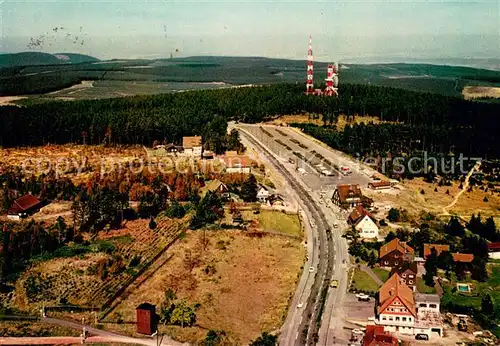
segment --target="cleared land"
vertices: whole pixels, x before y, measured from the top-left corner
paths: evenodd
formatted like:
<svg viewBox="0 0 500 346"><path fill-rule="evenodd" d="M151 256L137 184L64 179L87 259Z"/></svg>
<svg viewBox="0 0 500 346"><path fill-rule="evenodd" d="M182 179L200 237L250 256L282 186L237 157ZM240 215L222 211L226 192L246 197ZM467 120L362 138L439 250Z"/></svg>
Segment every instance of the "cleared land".
<svg viewBox="0 0 500 346"><path fill-rule="evenodd" d="M382 282L386 282L389 278L390 277L390 273L389 271L378 267L373 267L372 270L380 279Z"/></svg>
<svg viewBox="0 0 500 346"><path fill-rule="evenodd" d="M500 87L478 86L467 86L463 88L462 93L465 99L484 98L500 98Z"/></svg>
<svg viewBox="0 0 500 346"><path fill-rule="evenodd" d="M379 285L369 276L364 272L362 270L355 268L354 273L352 281L352 285L351 287L357 290L367 292L377 292L379 287Z"/></svg>
<svg viewBox="0 0 500 346"><path fill-rule="evenodd" d="M287 116L282 116L270 122L272 124L276 124L276 125L284 123L290 124L293 123L310 123L322 126L323 122L321 116L317 116L315 120L313 116L303 115L285 115ZM365 123L372 123L376 124L381 123L380 118L372 116L367 116L355 115L354 119L350 120L344 115L340 115L337 120L336 125L337 130L342 130L347 125L351 125Z"/></svg>
<svg viewBox="0 0 500 346"><path fill-rule="evenodd" d="M304 260L305 252L302 244L298 240L277 236L252 237L242 231L208 231L204 233L209 243L203 251L203 231L188 231L185 238L177 242L169 251L172 257L169 262L158 270L156 274L133 292L126 301L122 302L109 317L110 321L120 315L126 321L135 321L135 307L142 302L148 302L156 305L158 310L164 299L164 291L169 288L174 290L178 298L186 298L190 303L197 302L202 305L197 314L197 326L189 328L165 327L169 334L182 341L196 342L206 335L207 329L223 330L230 335L234 345L246 344L263 331L269 331L279 328L286 314L289 300L294 290ZM186 258L193 255L198 260L194 268ZM133 332L127 325L123 325L121 330Z"/></svg>
<svg viewBox="0 0 500 346"><path fill-rule="evenodd" d="M81 331L70 328L60 326L56 326L38 322L34 321L24 322L0 321L0 337L31 337L54 336L80 336Z"/></svg>
<svg viewBox="0 0 500 346"><path fill-rule="evenodd" d="M21 277L16 283L16 288L14 298L14 306L22 310L36 311L43 305L71 304L100 307L112 299L117 291L139 273L142 268L147 268L153 260L164 248L169 246L184 230L187 223L186 219L178 221L157 218L158 227L154 230L149 229L147 220L128 221L122 230L114 231L110 234L103 233L102 239L95 244L79 247L86 254L76 257L70 251L68 258L57 258L33 264ZM66 251L60 251L61 256L66 256Z"/></svg>
<svg viewBox="0 0 500 346"><path fill-rule="evenodd" d="M410 180L406 180L396 188L389 191L375 191L367 188L363 189L363 193L369 197L373 198L378 204L389 205L393 207L400 207L407 210L411 216L416 217L422 212L429 212L439 215L443 213L443 208L450 204L459 191L460 182L453 182L451 186L439 186L436 184L427 183L421 178L417 178ZM460 197L457 202L452 208L448 210L450 214L457 215L468 220L473 213L477 214L479 212L484 217L492 216L499 222L498 212L500 205L500 194L496 192L490 191L486 192L475 186L471 192L465 191ZM383 217L387 216L387 211L381 210L377 217ZM483 201L486 196L488 201Z"/></svg>

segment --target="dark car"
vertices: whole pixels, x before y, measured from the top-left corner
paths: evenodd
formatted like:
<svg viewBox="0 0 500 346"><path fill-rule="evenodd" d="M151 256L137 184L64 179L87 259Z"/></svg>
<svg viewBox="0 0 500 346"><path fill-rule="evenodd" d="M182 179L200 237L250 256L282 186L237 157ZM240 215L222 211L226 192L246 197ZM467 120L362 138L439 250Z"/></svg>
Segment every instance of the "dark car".
<svg viewBox="0 0 500 346"><path fill-rule="evenodd" d="M415 339L418 340L429 340L429 336L426 334L416 334Z"/></svg>

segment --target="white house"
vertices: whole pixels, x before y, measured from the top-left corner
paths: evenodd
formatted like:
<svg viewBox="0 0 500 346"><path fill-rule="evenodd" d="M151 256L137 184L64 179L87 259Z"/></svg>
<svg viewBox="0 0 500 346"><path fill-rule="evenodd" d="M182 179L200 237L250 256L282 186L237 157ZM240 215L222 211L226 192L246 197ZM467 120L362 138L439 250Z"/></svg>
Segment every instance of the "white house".
<svg viewBox="0 0 500 346"><path fill-rule="evenodd" d="M225 167L225 171L228 173L247 173L247 174L251 172L251 169L250 160L248 156L228 156L226 155L220 160L224 163Z"/></svg>
<svg viewBox="0 0 500 346"><path fill-rule="evenodd" d="M270 194L268 190L263 187L262 187L258 190L257 195L257 200L261 203L265 203L268 201Z"/></svg>
<svg viewBox="0 0 500 346"><path fill-rule="evenodd" d="M183 137L183 142L184 154L190 156L201 157L202 153L202 137L200 136L189 136L187 137Z"/></svg>
<svg viewBox="0 0 500 346"><path fill-rule="evenodd" d="M362 205L358 205L351 213L349 216L348 221L350 224L354 225L355 229L358 231L361 238L377 238L379 234L379 229L375 222L375 218L367 211L363 207Z"/></svg>

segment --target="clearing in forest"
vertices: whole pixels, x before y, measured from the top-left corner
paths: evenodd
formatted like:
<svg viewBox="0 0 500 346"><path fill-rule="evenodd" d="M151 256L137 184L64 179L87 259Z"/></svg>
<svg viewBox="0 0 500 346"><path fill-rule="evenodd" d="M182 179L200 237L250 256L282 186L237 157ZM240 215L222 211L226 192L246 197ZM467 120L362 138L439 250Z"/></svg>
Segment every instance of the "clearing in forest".
<svg viewBox="0 0 500 346"><path fill-rule="evenodd" d="M270 235L255 237L244 231L199 231L189 231L168 251L173 257L137 289L110 314L107 320L121 319L125 322L135 321L135 307L145 301L156 305L158 314L167 289L173 289L178 299L185 299L191 304L197 302L201 306L197 313L196 326L183 328L172 326L163 326L159 328L179 340L194 343L204 338L208 330L222 330L226 332L234 345L245 345L264 331L270 331L279 328L283 322L304 261L305 251L300 241L292 238ZM134 327L126 324L112 326L124 332L134 333Z"/></svg>

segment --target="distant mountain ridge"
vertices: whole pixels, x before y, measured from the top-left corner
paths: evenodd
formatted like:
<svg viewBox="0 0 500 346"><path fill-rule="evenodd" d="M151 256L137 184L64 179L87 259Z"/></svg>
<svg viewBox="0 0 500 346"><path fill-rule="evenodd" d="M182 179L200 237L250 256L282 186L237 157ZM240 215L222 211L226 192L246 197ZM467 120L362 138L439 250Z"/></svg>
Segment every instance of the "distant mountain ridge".
<svg viewBox="0 0 500 346"><path fill-rule="evenodd" d="M69 64L100 61L97 58L83 54L71 53L59 53L53 54L38 52L22 52L20 53L14 53L0 54L0 67L32 66L37 65L46 65Z"/></svg>

